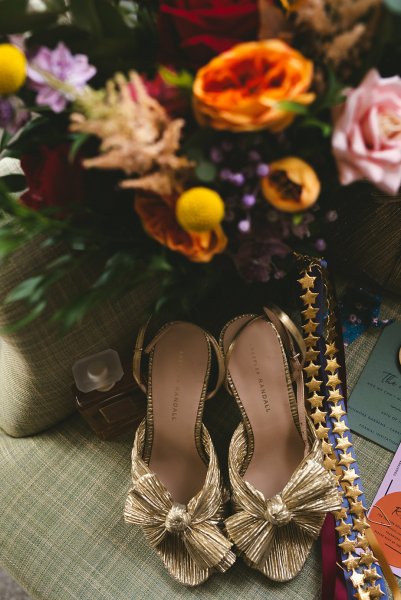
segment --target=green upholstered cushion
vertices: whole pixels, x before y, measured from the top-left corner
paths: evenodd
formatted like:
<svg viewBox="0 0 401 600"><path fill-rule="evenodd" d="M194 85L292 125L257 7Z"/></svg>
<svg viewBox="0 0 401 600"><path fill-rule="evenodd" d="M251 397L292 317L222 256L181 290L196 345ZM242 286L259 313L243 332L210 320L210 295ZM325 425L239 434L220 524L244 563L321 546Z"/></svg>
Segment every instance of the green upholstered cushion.
<svg viewBox="0 0 401 600"><path fill-rule="evenodd" d="M65 423L37 436L23 439L12 439L4 434L0 435L0 562L37 600L116 600L217 598L227 600L238 598L297 600L318 600L320 592L321 570L318 542L300 575L291 582L284 584L273 583L244 565L240 559L225 575L216 575L198 589L186 589L171 579L158 558L146 544L139 529L125 524L122 515L129 479L132 436L111 442L101 442L76 415ZM207 403L205 419L216 445L221 463L225 465L227 444L238 416L233 400L223 393ZM368 502L370 503L391 460L391 453L362 438L354 436ZM375 342L378 332L371 332L356 341L348 350L349 380L353 386ZM397 298L386 300L385 315L401 318L401 307Z"/></svg>
<svg viewBox="0 0 401 600"><path fill-rule="evenodd" d="M120 299L106 302L91 310L90 314L64 336L59 328L48 321L49 311L28 326L17 332L2 336L0 343L0 427L11 436L25 436L41 431L57 423L75 410L71 389L72 379L71 366L76 360L110 347L115 349L123 355L129 355L135 342L136 330L142 323L151 303L157 298L158 284L154 282L137 288ZM36 239L15 253L7 262L0 264L0 302L13 287L23 280L43 270L46 263L58 255L59 250L43 249ZM49 302L51 309L56 309L76 296L93 278L92 264L78 268L53 288ZM20 303L0 304L0 328L14 323L24 316L27 307Z"/></svg>

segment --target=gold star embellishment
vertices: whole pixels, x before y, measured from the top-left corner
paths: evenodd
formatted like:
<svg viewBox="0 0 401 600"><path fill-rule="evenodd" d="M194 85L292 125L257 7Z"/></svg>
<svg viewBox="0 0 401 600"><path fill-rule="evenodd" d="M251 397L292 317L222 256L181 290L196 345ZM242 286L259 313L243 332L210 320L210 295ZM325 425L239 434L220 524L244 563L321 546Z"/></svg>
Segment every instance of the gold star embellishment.
<svg viewBox="0 0 401 600"><path fill-rule="evenodd" d="M302 315L304 316L304 319L314 319L318 313L319 311L319 309L318 308L314 308L311 306L309 306L306 310L302 311Z"/></svg>
<svg viewBox="0 0 401 600"><path fill-rule="evenodd" d="M363 590L359 589L355 595L354 593L354 598L356 598L358 600L370 600L371 596L370 597L370 592L367 590Z"/></svg>
<svg viewBox="0 0 401 600"><path fill-rule="evenodd" d="M334 390L339 384L340 386L341 381L338 376L338 374L332 374L334 375L329 375L328 378L327 385L333 388Z"/></svg>
<svg viewBox="0 0 401 600"><path fill-rule="evenodd" d="M370 598L374 600L378 598L380 598L385 595L381 589L379 585L374 585L376 586L372 586L369 590L370 594Z"/></svg>
<svg viewBox="0 0 401 600"><path fill-rule="evenodd" d="M329 343L331 344L326 344L326 349L325 356L331 356L335 355L338 351L338 350L335 343Z"/></svg>
<svg viewBox="0 0 401 600"><path fill-rule="evenodd" d="M305 294L301 296L301 300L303 301L305 305L309 305L314 303L318 295L318 293L314 293L309 288Z"/></svg>
<svg viewBox="0 0 401 600"><path fill-rule="evenodd" d="M316 278L309 275L305 272L304 276L297 281L301 284L302 288L306 290L313 287L315 282Z"/></svg>
<svg viewBox="0 0 401 600"><path fill-rule="evenodd" d="M337 439L336 448L339 450L345 451L346 450L352 446L352 444L347 437L342 437Z"/></svg>
<svg viewBox="0 0 401 600"><path fill-rule="evenodd" d="M342 520L340 524L336 528L337 532L338 532L340 537L344 537L349 535L350 531L351 533L352 525L349 523L347 523Z"/></svg>
<svg viewBox="0 0 401 600"><path fill-rule="evenodd" d="M367 529L369 528L369 526L365 518L361 518L363 519L355 519L354 521L354 525L353 525L355 530L361 533Z"/></svg>
<svg viewBox="0 0 401 600"><path fill-rule="evenodd" d="M361 501L354 501L356 502L351 502L350 512L353 514L357 515L357 517L362 517L365 513L366 509Z"/></svg>
<svg viewBox="0 0 401 600"><path fill-rule="evenodd" d="M318 350L314 350L311 348L310 347L307 351L305 359L307 361L313 361L317 359L319 355L319 351Z"/></svg>
<svg viewBox="0 0 401 600"><path fill-rule="evenodd" d="M340 454L340 459L339 464L342 465L346 466L348 468L351 464L355 462L355 460L352 456L352 455L345 452L344 452Z"/></svg>
<svg viewBox="0 0 401 600"><path fill-rule="evenodd" d="M354 587L357 588L358 588L364 584L364 575L363 573L359 573L354 570L353 569L350 579L351 580Z"/></svg>
<svg viewBox="0 0 401 600"><path fill-rule="evenodd" d="M339 390L330 390L329 392L329 396L328 401L334 404L335 404L344 399Z"/></svg>
<svg viewBox="0 0 401 600"><path fill-rule="evenodd" d="M337 404L331 408L330 416L338 420L340 420L342 416L343 416L347 413L343 410L342 406Z"/></svg>
<svg viewBox="0 0 401 600"><path fill-rule="evenodd" d="M371 550L366 550L360 557L360 563L361 565L365 565L369 567L374 563L378 563L376 558Z"/></svg>
<svg viewBox="0 0 401 600"><path fill-rule="evenodd" d="M331 444L331 443L325 440L322 440L322 450L324 454L329 455L333 457L335 457L332 445Z"/></svg>
<svg viewBox="0 0 401 600"><path fill-rule="evenodd" d="M338 545L342 550L343 553L346 554L354 552L357 544L356 540L350 540L346 535L345 538L343 542L338 544Z"/></svg>
<svg viewBox="0 0 401 600"><path fill-rule="evenodd" d="M302 329L303 329L305 333L314 333L318 327L318 323L315 322L311 320L309 320L306 324L302 325Z"/></svg>
<svg viewBox="0 0 401 600"><path fill-rule="evenodd" d="M320 408L322 405L324 400L324 396L319 395L315 393L314 393L312 397L309 400L309 402L313 408Z"/></svg>
<svg viewBox="0 0 401 600"><path fill-rule="evenodd" d="M335 459L330 457L331 456L326 456L324 459L323 463L326 470L331 471L336 469L337 464Z"/></svg>
<svg viewBox="0 0 401 600"><path fill-rule="evenodd" d="M325 427L320 424L316 431L316 433L319 439L321 440L327 437L328 435L329 428Z"/></svg>
<svg viewBox="0 0 401 600"><path fill-rule="evenodd" d="M327 413L328 412L324 412L318 409L317 408L311 416L315 424L322 423L324 423Z"/></svg>
<svg viewBox="0 0 401 600"><path fill-rule="evenodd" d="M355 556L350 556L349 558L343 561L343 563L345 566L347 571L351 571L357 568L358 568L359 562L359 558Z"/></svg>
<svg viewBox="0 0 401 600"><path fill-rule="evenodd" d="M345 494L348 498L353 498L351 499L356 500L362 493L358 486L349 486L346 491Z"/></svg>
<svg viewBox="0 0 401 600"><path fill-rule="evenodd" d="M336 372L340 367L339 363L338 363L336 358L332 359L327 360L327 364L325 368L326 371L332 373L332 374Z"/></svg>
<svg viewBox="0 0 401 600"><path fill-rule="evenodd" d="M309 348L310 347L314 347L316 344L319 338L317 336L313 336L310 332L307 337L304 338L305 345Z"/></svg>
<svg viewBox="0 0 401 600"><path fill-rule="evenodd" d="M345 432L349 431L349 428L344 421L339 421L335 423L333 427L333 432L343 435Z"/></svg>
<svg viewBox="0 0 401 600"><path fill-rule="evenodd" d="M374 567L370 569L365 569L364 574L365 572L365 580L372 583L373 581L374 583L377 579L381 579L381 577L378 573L375 567Z"/></svg>
<svg viewBox="0 0 401 600"><path fill-rule="evenodd" d="M308 388L309 392L317 392L320 390L322 383L322 381L318 380L313 377L312 377L311 381L306 383L306 385Z"/></svg>
<svg viewBox="0 0 401 600"><path fill-rule="evenodd" d="M320 367L312 362L310 362L309 365L303 368L304 372L306 373L308 377L314 377L319 373Z"/></svg>
<svg viewBox="0 0 401 600"><path fill-rule="evenodd" d="M363 549L363 550L367 550L369 547L369 543L366 537L365 538L365 534L358 534L357 541L357 547Z"/></svg>
<svg viewBox="0 0 401 600"><path fill-rule="evenodd" d="M334 512L334 515L337 521L346 519L347 517L347 509L344 507L343 507L339 510Z"/></svg>
<svg viewBox="0 0 401 600"><path fill-rule="evenodd" d="M347 468L343 473L343 475L342 480L345 481L349 482L352 486L354 482L354 480L359 478L359 476L354 469Z"/></svg>

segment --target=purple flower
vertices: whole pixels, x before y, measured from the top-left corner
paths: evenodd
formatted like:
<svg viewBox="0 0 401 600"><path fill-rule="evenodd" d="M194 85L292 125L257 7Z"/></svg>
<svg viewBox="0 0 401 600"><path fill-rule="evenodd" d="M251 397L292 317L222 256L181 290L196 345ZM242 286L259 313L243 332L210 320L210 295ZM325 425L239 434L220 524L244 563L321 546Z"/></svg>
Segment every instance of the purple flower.
<svg viewBox="0 0 401 600"><path fill-rule="evenodd" d="M0 98L0 129L5 129L8 133L13 134L17 132L28 120L30 116L29 112L25 108L21 99L15 96L10 96L7 98Z"/></svg>
<svg viewBox="0 0 401 600"><path fill-rule="evenodd" d="M69 100L74 99L74 92L79 92L84 88L86 84L96 73L96 68L88 63L88 56L81 54L73 55L67 47L61 41L54 50L46 47L41 47L30 62L28 69L28 75L32 89L38 92L36 102L40 105L48 105L54 112L58 113L64 110ZM57 87L57 81L67 85L72 88L71 93L62 86ZM54 86L46 77L46 73L56 80Z"/></svg>

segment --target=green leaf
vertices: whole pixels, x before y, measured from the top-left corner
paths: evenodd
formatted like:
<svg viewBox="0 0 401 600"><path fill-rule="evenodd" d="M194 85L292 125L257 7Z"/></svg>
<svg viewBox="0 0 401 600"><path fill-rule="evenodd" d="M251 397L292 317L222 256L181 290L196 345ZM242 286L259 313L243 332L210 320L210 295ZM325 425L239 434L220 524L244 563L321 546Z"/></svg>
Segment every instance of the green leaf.
<svg viewBox="0 0 401 600"><path fill-rule="evenodd" d="M324 137L329 137L332 132L332 128L331 124L317 118L312 117L308 117L300 122L299 125L301 127L314 127L320 129Z"/></svg>
<svg viewBox="0 0 401 600"><path fill-rule="evenodd" d="M198 163L195 170L196 175L201 182L207 183L211 183L216 179L217 175L217 170L216 166L212 163L204 160Z"/></svg>
<svg viewBox="0 0 401 600"><path fill-rule="evenodd" d="M384 3L386 7L387 7L389 11L397 14L401 14L401 0L384 0Z"/></svg>
<svg viewBox="0 0 401 600"><path fill-rule="evenodd" d="M23 281L11 290L6 297L5 302L9 303L21 300L25 300L30 298L40 285L44 281L45 277L44 275L38 275L29 278Z"/></svg>
<svg viewBox="0 0 401 600"><path fill-rule="evenodd" d="M284 110L288 112L292 112L296 114L303 115L305 115L309 114L309 109L305 106L296 102L283 100L276 103L276 105L279 109Z"/></svg>
<svg viewBox="0 0 401 600"><path fill-rule="evenodd" d="M169 85L187 90L192 90L194 80L194 76L188 71L184 70L177 72L171 70L163 66L159 66L159 72L163 80Z"/></svg>
<svg viewBox="0 0 401 600"><path fill-rule="evenodd" d="M73 142L71 145L69 153L69 159L71 162L75 159L77 154L82 146L84 145L87 140L91 138L91 135L90 135L86 133L82 133L74 135Z"/></svg>

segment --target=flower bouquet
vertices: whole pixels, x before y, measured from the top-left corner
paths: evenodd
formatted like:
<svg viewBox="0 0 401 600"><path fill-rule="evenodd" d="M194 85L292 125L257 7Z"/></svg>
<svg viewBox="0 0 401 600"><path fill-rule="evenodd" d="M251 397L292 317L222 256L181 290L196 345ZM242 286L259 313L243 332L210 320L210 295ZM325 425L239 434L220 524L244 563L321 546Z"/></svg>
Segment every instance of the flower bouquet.
<svg viewBox="0 0 401 600"><path fill-rule="evenodd" d="M291 269L293 252L324 253L332 230L338 227L337 202L346 189L374 189L395 197L401 185L401 5L398 0L248 0L239 3L222 0L151 0L138 2L122 0L53 0L37 2L0 0L0 119L2 155L19 158L22 174L3 178L0 190L1 211L0 254L2 258L36 235L43 246L61 246L60 256L41 273L25 281L9 294L7 301L26 300L31 320L45 310L48 287L93 255L101 265L91 287L54 316L70 326L103 298L118 295L149 278L158 277L162 290L159 305L179 298L187 303L231 279L246 285L282 280Z"/></svg>

